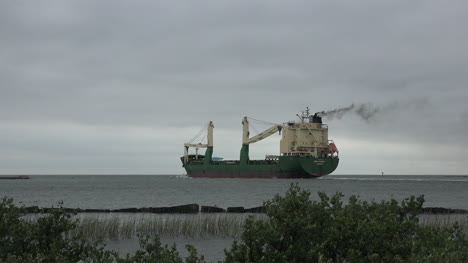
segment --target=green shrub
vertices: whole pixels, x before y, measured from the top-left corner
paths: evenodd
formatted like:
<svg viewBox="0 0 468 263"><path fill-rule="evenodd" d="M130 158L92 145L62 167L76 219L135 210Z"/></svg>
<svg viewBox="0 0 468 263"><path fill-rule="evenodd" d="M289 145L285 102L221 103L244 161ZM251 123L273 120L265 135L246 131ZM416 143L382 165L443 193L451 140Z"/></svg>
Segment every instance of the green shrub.
<svg viewBox="0 0 468 263"><path fill-rule="evenodd" d="M111 251L106 251L103 244L98 242L91 243L84 240L67 238L65 233L77 226L77 222L71 219L72 214L66 212L61 206L61 203L57 209L51 209L49 213L38 218L36 222L31 222L23 218L26 213L24 209L14 205L13 200L5 197L0 200L0 262L76 262L80 260L87 262L112 262L116 253Z"/></svg>
<svg viewBox="0 0 468 263"><path fill-rule="evenodd" d="M43 263L61 262L65 263L72 262L97 262L110 263L117 262L121 263L132 262L176 262L199 263L204 262L204 258L198 256L196 250L191 246L186 246L190 254L186 259L180 257L175 247L162 246L157 237L151 240L146 236L140 236L140 249L133 255L128 254L125 258L120 258L115 251L107 250L102 242L91 242L71 236L66 233L76 228L78 221L72 219L72 214L65 211L60 204L58 208L52 209L35 221L24 220L25 210L14 205L12 199L2 198L0 202L0 262L14 263L45 262Z"/></svg>
<svg viewBox="0 0 468 263"><path fill-rule="evenodd" d="M277 195L271 200L265 203L267 212L268 220L256 220L252 217L246 221L240 243L235 241L230 250L226 250L226 262L468 262L468 244L462 233L456 226L449 229L421 226L418 221L418 215L422 212L423 196L407 198L399 204L396 200L376 202L369 202L358 200L357 196L351 196L345 206L342 201L343 195L338 193L330 197L323 193L319 193L320 201L314 201L310 200L310 192L299 188L297 184L291 186L284 197Z"/></svg>
<svg viewBox="0 0 468 263"><path fill-rule="evenodd" d="M125 258L116 260L119 263L184 263L182 262L191 263L201 263L205 262L203 256L198 256L195 248L190 245L185 246L189 252L189 256L185 260L181 258L176 248L175 244L170 247L167 245L162 246L161 242L157 236L150 240L149 236L140 236L140 248L142 249L136 251L134 255L128 254Z"/></svg>

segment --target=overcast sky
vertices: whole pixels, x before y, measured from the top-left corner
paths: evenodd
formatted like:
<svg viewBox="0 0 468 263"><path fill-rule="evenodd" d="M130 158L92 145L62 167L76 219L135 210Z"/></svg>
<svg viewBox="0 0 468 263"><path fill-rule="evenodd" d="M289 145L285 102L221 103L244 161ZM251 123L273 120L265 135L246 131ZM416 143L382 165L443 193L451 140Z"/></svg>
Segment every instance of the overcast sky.
<svg viewBox="0 0 468 263"><path fill-rule="evenodd" d="M296 114L308 106L313 112L362 103L370 103L381 111L367 122L352 114L326 121L329 125L329 137L335 141L340 151L340 165L334 174L376 174L382 171L388 174L468 174L468 29L468 1L409 1L405 0L387 1L219 1L56 1L0 1L0 174L184 174L179 157L183 154L183 143L189 140L211 119L214 123L214 155L237 160L241 144L241 118L245 116L276 123L295 119ZM251 158L263 159L266 154L279 154L279 136L275 135L251 146ZM257 125L259 131L267 126Z"/></svg>

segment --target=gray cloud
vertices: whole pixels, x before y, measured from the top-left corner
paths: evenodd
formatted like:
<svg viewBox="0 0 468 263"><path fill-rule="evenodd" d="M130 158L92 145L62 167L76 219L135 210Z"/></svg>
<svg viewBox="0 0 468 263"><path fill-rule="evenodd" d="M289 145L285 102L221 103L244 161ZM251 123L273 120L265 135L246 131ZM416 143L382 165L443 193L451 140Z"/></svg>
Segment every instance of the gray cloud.
<svg viewBox="0 0 468 263"><path fill-rule="evenodd" d="M153 131L164 138L167 128L184 131L189 127L200 127L209 120L215 121L215 141L217 154L237 157L240 139L240 120L245 115L272 122L281 122L294 119L295 114L309 106L313 112L368 102L380 109L389 109L365 124L354 117L330 120L330 136L347 143L354 140L371 145L377 141L399 143L421 148L417 161L423 163L434 149L450 146L462 156L468 147L464 130L468 128L466 117L466 95L468 63L468 35L459 27L468 22L464 11L468 6L463 0L446 3L435 1L349 2L309 1L203 1L169 2L139 1L135 3L123 1L31 1L26 3L4 2L0 4L0 143L1 167L11 167L0 172L23 173L21 163L7 160L27 160L37 165L26 170L31 173L48 173L103 172L118 161L121 172L182 173L178 160L184 140L195 134L189 134L166 141L146 136L144 142L134 142L131 127ZM343 161L337 173L370 173L383 164L390 173L392 160L399 160L399 153L386 153L384 148L373 164L358 162L360 154L349 150L344 156L352 162ZM61 133L69 123L94 130L96 134L92 141L98 148L76 148L72 142L79 138L79 145L87 145L82 131ZM57 166L54 160L64 159L70 149L81 154L79 165L70 157ZM117 142L105 140L109 128L125 147L110 147ZM467 173L463 159L453 165L453 173ZM409 164L403 173L434 173L433 169L414 170ZM271 151L271 145L260 144L253 147L261 159L262 150ZM161 156L158 149L165 149L164 155L171 155L174 161L157 162ZM130 161L140 149L142 161ZM96 154L102 156L102 164L92 160ZM47 129L40 137L34 131ZM216 134L228 134L234 137L222 138ZM452 158L441 153L441 159ZM63 139L54 143L58 134ZM36 156L51 156L43 160ZM88 162L93 168L83 168Z"/></svg>

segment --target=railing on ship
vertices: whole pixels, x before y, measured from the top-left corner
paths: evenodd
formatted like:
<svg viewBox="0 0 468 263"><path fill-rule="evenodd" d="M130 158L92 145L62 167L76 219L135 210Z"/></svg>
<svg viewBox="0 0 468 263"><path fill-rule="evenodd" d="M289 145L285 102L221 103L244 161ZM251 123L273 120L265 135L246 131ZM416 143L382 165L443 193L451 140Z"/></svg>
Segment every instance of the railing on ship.
<svg viewBox="0 0 468 263"><path fill-rule="evenodd" d="M265 161L266 160L278 161L279 160L279 156L277 155L266 155L265 157Z"/></svg>

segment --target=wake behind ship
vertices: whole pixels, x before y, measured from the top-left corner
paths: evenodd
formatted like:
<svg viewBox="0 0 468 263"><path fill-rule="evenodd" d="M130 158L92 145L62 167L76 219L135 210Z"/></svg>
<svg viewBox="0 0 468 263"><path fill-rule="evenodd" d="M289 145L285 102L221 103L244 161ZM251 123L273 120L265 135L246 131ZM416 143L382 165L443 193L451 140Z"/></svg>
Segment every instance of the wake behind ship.
<svg viewBox="0 0 468 263"><path fill-rule="evenodd" d="M184 143L184 156L180 159L189 177L207 177L218 178L222 177L233 178L314 178L330 174L337 168L339 161L338 150L334 142L328 139L328 126L322 123L322 119L318 113L310 116L308 107L299 118L299 122L291 121L280 124L276 124L252 137L249 137L249 118L245 116L242 122L243 128L243 141L239 160L223 160L219 158L213 157L213 122L209 122L206 128L207 136L207 144ZM282 133L282 138L280 142L280 155L266 155L265 160L249 160L249 146L277 132ZM198 148L207 148L204 155L198 154ZM196 154L188 154L191 147L196 149Z"/></svg>

